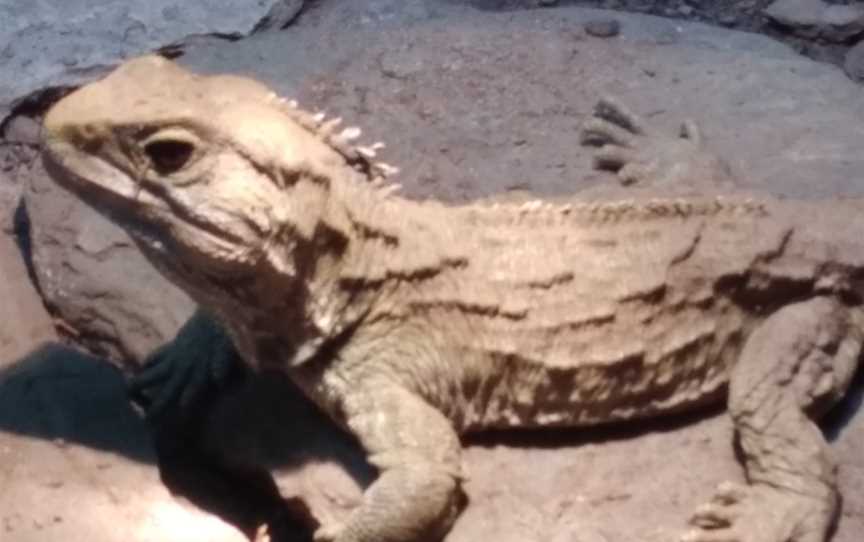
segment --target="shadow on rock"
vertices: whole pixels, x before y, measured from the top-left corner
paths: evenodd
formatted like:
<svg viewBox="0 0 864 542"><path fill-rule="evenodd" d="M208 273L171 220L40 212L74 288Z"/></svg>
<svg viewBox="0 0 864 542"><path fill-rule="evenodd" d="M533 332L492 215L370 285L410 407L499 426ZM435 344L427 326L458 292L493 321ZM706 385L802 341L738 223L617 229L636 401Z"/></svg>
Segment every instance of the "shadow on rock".
<svg viewBox="0 0 864 542"><path fill-rule="evenodd" d="M143 466L158 466L160 478L172 493L217 516L251 537L259 525L267 523L273 542L311 540L311 534L318 524L304 502L297 498L299 485L289 480L302 474L304 465L330 463L345 472L358 487L367 485L374 475L355 442L322 415L284 376L271 374L253 377L247 373L231 382L228 388L210 397L193 419L179 423L168 417L158 426L150 427L129 404L123 374L107 362L58 344L48 343L0 372L0 435L5 433L72 447L116 455ZM70 493L63 498L73 503L80 496ZM271 473L290 482L276 481ZM36 463L27 468L44 469ZM142 494L150 490L138 487Z"/></svg>
<svg viewBox="0 0 864 542"><path fill-rule="evenodd" d="M855 376L844 398L833 408L828 412L821 422L823 428L829 441L834 441L840 437L844 430L848 429L855 422L854 418L864 411L864 367L864 363L861 363Z"/></svg>
<svg viewBox="0 0 864 542"><path fill-rule="evenodd" d="M127 401L123 377L119 371L106 362L59 344L46 344L0 372L0 430L46 440L60 441L118 454L138 462L155 463L155 458L145 422L136 414Z"/></svg>
<svg viewBox="0 0 864 542"><path fill-rule="evenodd" d="M350 478L352 486L359 488L369 484L375 475L356 442L337 427L302 394L285 375L274 373L255 375L241 373L234 378L227 388L210 397L191 420L176 424L170 419L163 419L153 432L162 479L173 493L184 496L200 507L218 515L251 537L259 525L267 523L273 542L308 540L319 524L304 493L303 478L309 465L331 464Z"/></svg>

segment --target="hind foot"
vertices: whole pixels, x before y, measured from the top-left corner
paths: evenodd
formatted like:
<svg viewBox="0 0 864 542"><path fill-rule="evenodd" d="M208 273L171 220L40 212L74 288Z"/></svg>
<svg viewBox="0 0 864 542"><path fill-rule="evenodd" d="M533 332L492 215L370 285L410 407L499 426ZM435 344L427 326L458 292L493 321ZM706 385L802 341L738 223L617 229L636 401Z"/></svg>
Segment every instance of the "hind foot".
<svg viewBox="0 0 864 542"><path fill-rule="evenodd" d="M835 507L834 497L828 495L825 499L793 492L787 489L763 485L740 485L727 482L721 485L712 500L698 509L689 522L694 527L681 538L681 542L826 542L833 519Z"/></svg>
<svg viewBox="0 0 864 542"><path fill-rule="evenodd" d="M659 187L692 187L729 188L737 185L728 164L704 148L702 134L693 120L684 122L677 137L669 137L655 131L640 117L610 98L602 98L596 106L593 115L582 128L581 143L586 146L597 147L594 151L594 168L615 172L623 186L635 185Z"/></svg>

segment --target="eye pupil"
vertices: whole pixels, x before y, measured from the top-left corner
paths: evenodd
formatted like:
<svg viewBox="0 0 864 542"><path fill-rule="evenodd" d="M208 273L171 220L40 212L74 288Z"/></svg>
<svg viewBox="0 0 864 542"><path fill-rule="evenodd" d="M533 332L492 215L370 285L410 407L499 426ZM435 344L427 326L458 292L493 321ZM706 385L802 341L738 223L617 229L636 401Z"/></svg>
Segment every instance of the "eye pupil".
<svg viewBox="0 0 864 542"><path fill-rule="evenodd" d="M183 167L188 161L194 150L193 145L187 142L178 140L164 140L148 143L145 147L145 151L158 172L164 174L175 172Z"/></svg>

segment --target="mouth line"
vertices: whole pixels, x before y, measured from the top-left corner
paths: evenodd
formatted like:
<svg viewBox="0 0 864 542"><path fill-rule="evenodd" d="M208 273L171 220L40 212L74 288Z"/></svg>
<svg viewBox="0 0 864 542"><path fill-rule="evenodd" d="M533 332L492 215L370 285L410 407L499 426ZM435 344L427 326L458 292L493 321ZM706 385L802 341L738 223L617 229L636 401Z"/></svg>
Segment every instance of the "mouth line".
<svg viewBox="0 0 864 542"><path fill-rule="evenodd" d="M43 147L43 154L47 159L43 160L50 176L63 186L73 191L86 201L97 203L106 196L128 205L139 202L140 190L136 188L137 184L124 172L109 162L83 154L71 144L64 141L48 140Z"/></svg>
<svg viewBox="0 0 864 542"><path fill-rule="evenodd" d="M244 245L244 239L240 236L229 231L220 229L197 213L187 205L184 204L171 194L171 191L160 185L152 182L135 183L138 188L137 195L142 192L163 203L165 212L169 212L175 217L195 228L223 242L238 245Z"/></svg>
<svg viewBox="0 0 864 542"><path fill-rule="evenodd" d="M164 186L145 180L137 182L127 173L110 162L91 155L84 155L66 141L49 141L45 145L49 173L62 185L78 194L82 199L122 224L131 223L137 229L145 225L142 221L131 219L121 211L127 209L133 211L137 208L148 206L160 213L170 214L179 222L186 222L191 226L229 244L243 244L243 239L238 235L219 229L183 204Z"/></svg>
<svg viewBox="0 0 864 542"><path fill-rule="evenodd" d="M251 262L264 250L258 243L249 243L242 235L220 228L177 198L170 188L151 181L137 182L124 171L115 165L96 156L85 154L70 143L60 140L46 140L43 146L44 162L49 173L60 185L74 193L89 206L127 232L139 245L143 245L153 254L168 262L178 259L179 252L201 250L188 239L200 236L201 245L211 246L216 260L224 260L225 268L234 268L234 263ZM220 277L235 277L242 274L230 269L208 269Z"/></svg>

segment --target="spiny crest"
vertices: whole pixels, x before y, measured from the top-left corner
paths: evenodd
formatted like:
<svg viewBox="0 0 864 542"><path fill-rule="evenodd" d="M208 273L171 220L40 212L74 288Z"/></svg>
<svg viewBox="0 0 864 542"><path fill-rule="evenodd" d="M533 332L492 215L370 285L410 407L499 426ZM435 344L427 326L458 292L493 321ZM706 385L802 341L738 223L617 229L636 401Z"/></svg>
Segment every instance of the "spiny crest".
<svg viewBox="0 0 864 542"><path fill-rule="evenodd" d="M609 223L633 220L648 220L653 219L727 215L740 216L763 216L768 212L764 203L748 198L705 197L690 199L679 198L671 199L662 199L656 198L641 200L630 199L611 201L583 202L562 204L536 200L526 202L520 205L504 204L496 204L475 207L479 211L486 210L497 213L503 213L515 221L545 219L555 222L564 221L569 218L590 222Z"/></svg>
<svg viewBox="0 0 864 542"><path fill-rule="evenodd" d="M387 163L375 160L378 152L386 146L381 141L368 145L357 144L363 131L358 127L352 126L339 129L343 119L337 117L328 119L323 112L313 114L300 108L296 101L283 98L273 93L270 97L271 101L292 119L342 156L348 165L366 177L374 187L380 190L382 194L388 195L399 190L400 185L389 181L389 178L398 173L399 169Z"/></svg>

